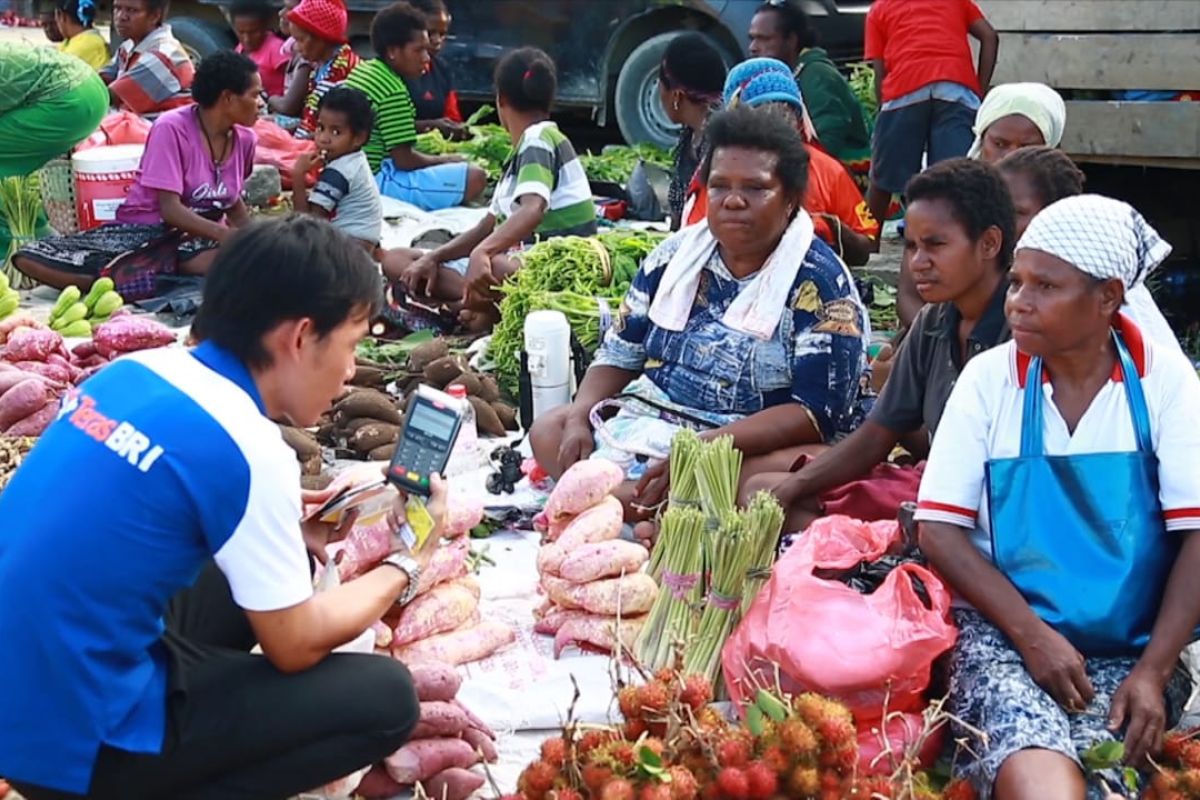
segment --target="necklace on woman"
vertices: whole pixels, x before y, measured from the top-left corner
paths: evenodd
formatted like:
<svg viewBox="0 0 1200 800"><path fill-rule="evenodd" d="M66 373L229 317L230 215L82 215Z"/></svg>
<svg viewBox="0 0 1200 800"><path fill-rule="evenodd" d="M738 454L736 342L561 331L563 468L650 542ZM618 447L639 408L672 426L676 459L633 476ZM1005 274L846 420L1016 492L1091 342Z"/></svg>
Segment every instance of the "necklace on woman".
<svg viewBox="0 0 1200 800"><path fill-rule="evenodd" d="M205 125L200 109L196 106L196 118L206 141L212 162L214 179L213 189L216 190L221 183L220 168L229 154L232 136L232 128L226 132L219 156L213 143L212 138Z"/></svg>

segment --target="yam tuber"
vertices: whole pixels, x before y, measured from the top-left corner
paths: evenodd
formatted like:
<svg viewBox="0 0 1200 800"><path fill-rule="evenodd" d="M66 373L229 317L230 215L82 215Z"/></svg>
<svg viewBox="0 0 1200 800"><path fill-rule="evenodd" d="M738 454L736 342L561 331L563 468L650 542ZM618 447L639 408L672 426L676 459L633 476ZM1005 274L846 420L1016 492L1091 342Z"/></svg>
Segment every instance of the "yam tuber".
<svg viewBox="0 0 1200 800"><path fill-rule="evenodd" d="M645 615L629 619L622 618L619 623L615 617L595 616L587 619L581 618L574 618L567 621L560 627L555 636L554 647L554 654L557 659L566 647L583 645L606 652L612 652L617 649L617 633L619 628L620 643L623 648L632 650L646 619Z"/></svg>
<svg viewBox="0 0 1200 800"><path fill-rule="evenodd" d="M418 698L421 702L438 701L448 702L453 701L462 683L462 678L452 665L430 661L409 666Z"/></svg>
<svg viewBox="0 0 1200 800"><path fill-rule="evenodd" d="M559 479L547 502L546 513L551 520L564 516L579 514L591 508L613 492L625 479L624 471L615 463L602 459L588 459L574 463Z"/></svg>
<svg viewBox="0 0 1200 800"><path fill-rule="evenodd" d="M411 736L413 740L440 737L457 737L470 727L470 722L460 708L452 703L444 701L426 701L420 703L420 711L419 722Z"/></svg>
<svg viewBox="0 0 1200 800"><path fill-rule="evenodd" d="M354 431L349 442L352 447L361 454L366 454L378 447L396 442L399 437L400 429L398 425L380 422L375 422L363 426Z"/></svg>
<svg viewBox="0 0 1200 800"><path fill-rule="evenodd" d="M474 412L478 432L481 436L492 437L504 436L506 432L505 426L491 405L476 396L470 396L468 400Z"/></svg>
<svg viewBox="0 0 1200 800"><path fill-rule="evenodd" d="M342 413L347 419L368 418L382 422L398 425L401 421L401 416L390 396L381 391L373 390L359 390L351 393L335 405L335 410Z"/></svg>
<svg viewBox="0 0 1200 800"><path fill-rule="evenodd" d="M512 629L505 625L494 621L484 621L473 627L431 637L406 646L393 648L393 656L405 663L418 663L430 660L457 665L474 662L487 657L515 641L516 636Z"/></svg>
<svg viewBox="0 0 1200 800"><path fill-rule="evenodd" d="M618 499L610 495L601 500L598 504L578 515L558 538L558 544L565 550L569 552L582 545L615 539L619 536L624 522L624 508Z"/></svg>
<svg viewBox="0 0 1200 800"><path fill-rule="evenodd" d="M552 542L539 547L536 559L536 568L539 574L560 576L560 567L567 555L567 551L558 543Z"/></svg>
<svg viewBox="0 0 1200 800"><path fill-rule="evenodd" d="M280 425L281 435L284 441L297 455L300 460L306 460L314 456L320 456L321 449L315 438L305 430L287 425Z"/></svg>
<svg viewBox="0 0 1200 800"><path fill-rule="evenodd" d="M413 348L409 355L408 363L411 370L417 372L424 370L427 365L450 354L448 344L444 338L435 338Z"/></svg>
<svg viewBox="0 0 1200 800"><path fill-rule="evenodd" d="M456 767L469 767L478 762L479 758L469 744L460 739L452 738L411 740L385 759L385 767L390 777L401 784L411 784L428 779L444 770Z"/></svg>
<svg viewBox="0 0 1200 800"><path fill-rule="evenodd" d="M403 611L399 622L394 630L393 646L401 646L456 629L464 623L478 607L478 596L472 593L469 588L452 581L436 586L426 594L415 598Z"/></svg>
<svg viewBox="0 0 1200 800"><path fill-rule="evenodd" d="M658 586L652 577L642 572L584 584L575 584L550 576L543 576L543 584L554 601L565 608L581 608L595 614L606 616L634 616L648 612L657 596Z"/></svg>
<svg viewBox="0 0 1200 800"><path fill-rule="evenodd" d="M433 800L466 800L486 783L485 777L462 767L452 767L441 772L429 779L421 782L425 795Z"/></svg>
<svg viewBox="0 0 1200 800"><path fill-rule="evenodd" d="M637 543L619 539L605 541L584 544L567 552L565 558L560 562L558 573L562 578L575 583L587 583L604 578L636 573L648 559L649 553L645 546Z"/></svg>

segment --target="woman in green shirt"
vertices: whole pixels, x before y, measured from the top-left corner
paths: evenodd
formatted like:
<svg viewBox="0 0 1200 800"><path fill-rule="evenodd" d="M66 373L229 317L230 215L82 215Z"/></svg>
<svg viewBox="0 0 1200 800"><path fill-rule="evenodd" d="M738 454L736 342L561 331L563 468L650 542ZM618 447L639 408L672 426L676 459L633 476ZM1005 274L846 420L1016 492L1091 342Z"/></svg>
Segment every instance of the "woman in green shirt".
<svg viewBox="0 0 1200 800"><path fill-rule="evenodd" d="M5 88L0 94L0 141L5 143L0 150L0 177L23 176L36 171L52 159L65 154L81 141L95 131L108 108L108 91L98 74L85 63L74 56L49 47L33 47L19 43L0 43L0 85Z"/></svg>

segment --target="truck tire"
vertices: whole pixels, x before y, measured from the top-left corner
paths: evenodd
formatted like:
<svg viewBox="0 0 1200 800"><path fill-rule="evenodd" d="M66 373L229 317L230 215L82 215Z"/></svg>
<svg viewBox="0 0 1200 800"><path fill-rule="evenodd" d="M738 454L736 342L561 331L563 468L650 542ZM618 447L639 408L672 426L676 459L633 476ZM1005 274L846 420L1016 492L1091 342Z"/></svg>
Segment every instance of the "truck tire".
<svg viewBox="0 0 1200 800"><path fill-rule="evenodd" d="M660 103L658 93L658 78L662 59L669 42L680 32L669 32L657 35L645 41L632 51L620 70L615 89L615 108L618 125L625 140L631 144L649 142L665 147L673 146L678 141L678 128L670 121Z"/></svg>
<svg viewBox="0 0 1200 800"><path fill-rule="evenodd" d="M232 48L237 41L229 29L219 24L191 17L173 17L169 20L173 33L195 64L204 57L219 50Z"/></svg>

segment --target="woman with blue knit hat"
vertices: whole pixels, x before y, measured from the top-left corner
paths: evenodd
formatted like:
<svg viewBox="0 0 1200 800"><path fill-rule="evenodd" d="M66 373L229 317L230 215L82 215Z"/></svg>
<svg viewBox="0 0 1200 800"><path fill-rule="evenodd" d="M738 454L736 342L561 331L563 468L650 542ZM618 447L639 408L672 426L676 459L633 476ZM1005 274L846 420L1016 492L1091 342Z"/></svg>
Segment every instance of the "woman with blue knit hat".
<svg viewBox="0 0 1200 800"><path fill-rule="evenodd" d="M864 264L875 250L880 227L870 214L860 192L844 166L817 145L815 132L799 89L788 66L778 59L754 58L737 65L727 76L723 97L725 107L745 106L786 115L802 135L810 159L808 187L803 200L804 207L812 217L817 235L832 246L847 263L853 266ZM706 199L700 191L693 207L705 207ZM693 208L688 220L696 216Z"/></svg>

